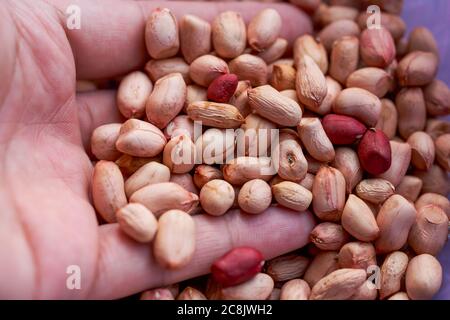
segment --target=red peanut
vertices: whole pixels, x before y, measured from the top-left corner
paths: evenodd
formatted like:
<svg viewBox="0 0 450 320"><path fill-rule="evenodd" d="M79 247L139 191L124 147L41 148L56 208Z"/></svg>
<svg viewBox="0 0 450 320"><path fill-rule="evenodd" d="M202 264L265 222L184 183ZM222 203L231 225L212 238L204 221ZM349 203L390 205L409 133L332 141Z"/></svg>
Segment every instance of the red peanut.
<svg viewBox="0 0 450 320"><path fill-rule="evenodd" d="M215 281L225 287L232 286L245 282L260 272L264 263L264 259L261 253L256 249L249 247L236 247L214 262L211 268L212 276Z"/></svg>

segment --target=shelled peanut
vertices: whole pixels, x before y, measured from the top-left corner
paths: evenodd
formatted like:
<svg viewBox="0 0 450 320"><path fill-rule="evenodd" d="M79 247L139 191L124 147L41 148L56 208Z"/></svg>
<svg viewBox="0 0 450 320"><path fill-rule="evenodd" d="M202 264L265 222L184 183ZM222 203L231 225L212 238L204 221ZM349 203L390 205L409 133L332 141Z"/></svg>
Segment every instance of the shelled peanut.
<svg viewBox="0 0 450 320"><path fill-rule="evenodd" d="M282 19L275 9L263 9L247 24L238 12L222 12L211 23L193 15L184 16L179 20L167 9L158 9L151 13L145 29L146 46L150 57L144 72L136 71L124 77L118 89L117 106L127 120L123 123L105 124L94 131L91 139L92 153L97 159L92 182L94 206L106 223L118 222L123 232L136 241L150 244L157 264L169 269L187 268L194 256L196 243L196 215L222 216L235 207L244 215L258 215L271 206L286 207L298 215L309 209L316 215L318 223L311 233L309 251L267 258L255 248L237 247L216 257L207 286L189 285L179 294L165 288L152 289L142 296L146 299L362 299L430 299L441 286L442 269L435 257L447 241L450 203L446 196L450 188L447 173L450 169L449 124L435 117L450 114L449 87L435 78L439 60L433 35L424 29L413 30L403 53L397 50L406 30L399 15L399 1L369 1L332 1L328 4L296 0L296 4L310 11L317 26L316 37L304 34L293 43L293 55L289 56L287 40L280 38ZM383 9L380 28L368 28L365 22L370 16L364 10L368 4L378 4Z"/></svg>

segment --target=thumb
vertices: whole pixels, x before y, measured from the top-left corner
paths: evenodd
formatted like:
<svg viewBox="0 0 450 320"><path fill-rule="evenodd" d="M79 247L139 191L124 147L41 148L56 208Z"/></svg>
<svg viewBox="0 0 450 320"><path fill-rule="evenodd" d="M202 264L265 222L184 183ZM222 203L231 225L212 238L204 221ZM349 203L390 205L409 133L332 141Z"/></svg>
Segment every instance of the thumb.
<svg viewBox="0 0 450 320"><path fill-rule="evenodd" d="M186 14L193 14L211 22L218 13L229 10L240 12L247 24L254 15L264 8L269 7L276 9L282 17L283 23L283 28L280 36L292 43L298 36L312 31L312 25L308 16L300 10L292 5L279 3L275 4L252 2L199 2L177 1L126 1L110 0L106 2L98 0L50 0L60 12L65 12L68 6L74 4L80 7L80 30L65 30L76 59L77 79L87 79L91 80L112 77L123 74L143 66L148 58L145 46L144 35L146 19L155 8L162 7L168 7L179 19Z"/></svg>

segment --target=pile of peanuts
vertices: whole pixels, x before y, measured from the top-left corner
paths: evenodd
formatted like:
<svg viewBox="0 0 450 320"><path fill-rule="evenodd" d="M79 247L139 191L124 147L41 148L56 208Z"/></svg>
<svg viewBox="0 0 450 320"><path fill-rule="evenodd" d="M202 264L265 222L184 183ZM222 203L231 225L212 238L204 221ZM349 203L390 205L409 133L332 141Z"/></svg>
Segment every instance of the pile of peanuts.
<svg viewBox="0 0 450 320"><path fill-rule="evenodd" d="M295 40L291 54L287 40L279 37L283 21L275 9L265 9L255 15L247 26L238 12L221 12L211 23L187 14L178 21L169 9L157 9L151 13L146 24L145 39L150 60L143 71L132 72L122 79L118 88L117 105L126 122L101 125L93 133L91 141L92 153L99 161L95 163L92 185L93 200L96 210L106 223L118 222L123 232L136 241L150 244L156 262L167 269L184 268L194 256L196 227L192 215L205 214L221 217L233 208L241 208L241 214L259 214L271 206L281 206L296 212L312 211L318 219L307 247L265 262L262 254L254 248L238 246L213 263L207 285L185 285L181 293L177 284L144 292L141 299L272 299L293 300L318 299L430 299L438 292L442 281L442 267L435 257L447 241L450 212L448 172L450 168L450 123L438 117L450 114L450 89L436 78L439 56L434 36L426 28L417 28L405 39L405 25L400 16L401 2L365 1L381 5L381 26L369 27L370 15L359 1L334 1L315 7L312 16L316 29L316 36L304 35Z"/></svg>

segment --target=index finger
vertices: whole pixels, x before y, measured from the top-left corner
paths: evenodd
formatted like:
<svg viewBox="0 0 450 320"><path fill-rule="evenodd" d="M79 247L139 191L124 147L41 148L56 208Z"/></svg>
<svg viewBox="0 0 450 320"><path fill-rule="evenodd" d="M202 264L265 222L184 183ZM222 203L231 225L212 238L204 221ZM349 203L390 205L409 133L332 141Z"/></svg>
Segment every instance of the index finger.
<svg viewBox="0 0 450 320"><path fill-rule="evenodd" d="M110 299L124 297L151 288L172 284L208 273L214 260L236 246L248 246L253 247L261 251L266 260L305 246L309 241L309 235L315 224L314 218L310 212L297 212L281 207L271 207L263 213L256 215L243 214L238 210L234 210L220 217L214 217L204 214L194 216L196 227L196 248L194 256L188 265L178 270L167 270L159 266L152 256L151 247L147 244L140 244L127 237L119 228L118 224L108 224L100 227L100 250L97 276L89 294L89 298L100 299Z"/></svg>
<svg viewBox="0 0 450 320"><path fill-rule="evenodd" d="M144 35L146 19L152 11L158 7L168 7L179 19L186 14L193 14L211 22L219 12L230 10L239 12L247 23L259 11L267 7L275 8L283 18L283 27L281 36L292 43L298 36L312 31L312 27L309 17L299 9L287 4L271 4L252 2L233 2L219 3L215 2L137 1L126 1L110 0L106 1L94 0L51 0L61 13L66 11L69 5L77 5L80 9L80 29L70 30L64 25L75 59L78 79L87 79L91 80L112 77L120 75L143 66L148 59L145 46Z"/></svg>

